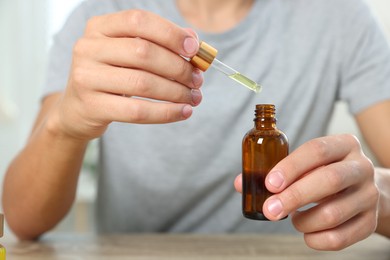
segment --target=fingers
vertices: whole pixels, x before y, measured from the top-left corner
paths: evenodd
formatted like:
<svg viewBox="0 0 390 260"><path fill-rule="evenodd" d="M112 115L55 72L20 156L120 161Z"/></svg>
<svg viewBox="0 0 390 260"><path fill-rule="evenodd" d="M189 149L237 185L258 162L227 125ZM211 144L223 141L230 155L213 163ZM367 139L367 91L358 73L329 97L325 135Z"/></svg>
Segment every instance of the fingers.
<svg viewBox="0 0 390 260"><path fill-rule="evenodd" d="M74 76L73 80L79 88L79 93L84 93L78 95L89 95L90 93L84 91L90 86L93 86L93 91L119 95L124 96L131 97L133 96L178 103L184 103L192 106L196 106L202 101L202 94L200 90L196 89L190 89L174 81L163 78L151 73L142 70L138 70L123 68L117 68L100 64L90 64L92 65L83 67L83 71L79 70L78 75Z"/></svg>
<svg viewBox="0 0 390 260"><path fill-rule="evenodd" d="M170 50L180 55L187 57L191 57L196 54L199 44L193 33L187 30L184 30L171 22L155 14L141 10L127 10L119 13L109 14L91 19L88 23L86 34L90 36L100 36L102 35L113 38L128 37L138 37L153 42Z"/></svg>
<svg viewBox="0 0 390 260"><path fill-rule="evenodd" d="M379 198L379 194L378 190L374 184L370 182L364 182L364 184L359 186L353 186L340 193L330 196L317 205L304 211L294 213L292 219L293 223L297 230L305 234L305 240L308 246L318 250L340 250L361 240L369 236L375 231L377 223L377 207Z"/></svg>
<svg viewBox="0 0 390 260"><path fill-rule="evenodd" d="M274 193L277 193L283 190L292 183L298 179L303 177L302 174L307 173L321 166L330 164L334 162L343 160L349 153L350 155L352 149L360 152L360 145L356 138L350 135L337 135L339 136L325 137L314 139L302 145L285 159L278 163L268 175L266 179L266 185L269 190Z"/></svg>
<svg viewBox="0 0 390 260"><path fill-rule="evenodd" d="M133 123L168 123L186 119L192 115L192 106L196 106L201 102L202 96L199 89L203 82L202 73L191 65L180 56L191 57L198 51L199 45L196 33L189 29L184 29L152 13L140 10L130 10L121 12L93 17L88 22L83 37L74 45L72 65L66 91L58 106L58 118L65 131L85 139L96 138L104 132L108 124L114 121Z"/></svg>
<svg viewBox="0 0 390 260"><path fill-rule="evenodd" d="M376 227L376 215L374 212L370 211L358 215L350 219L346 222L336 228L330 229L312 233L305 233L304 238L307 245L312 248L318 250L323 250L334 251L343 249L353 244L366 238L374 232Z"/></svg>
<svg viewBox="0 0 390 260"><path fill-rule="evenodd" d="M111 95L106 95L102 94L96 96L93 102L101 106L96 106L92 105L88 107L94 107L98 110L93 114L96 116L95 121L104 120L108 118L113 121L124 122L128 122L142 124L157 124L174 122L184 120L190 117L192 113L192 108L190 105L173 103L155 102L148 100Z"/></svg>
<svg viewBox="0 0 390 260"><path fill-rule="evenodd" d="M118 67L132 68L147 71L165 78L174 80L190 88L199 88L203 82L202 74L199 69L196 69L189 63L181 57L158 45L139 38L119 38L113 39L102 38L98 39L83 39L78 42L75 47L76 57L92 57L97 62Z"/></svg>
<svg viewBox="0 0 390 260"><path fill-rule="evenodd" d="M373 177L373 170L371 162L362 155L360 145L356 138L350 135L340 135L328 137L318 138L304 144L286 158L277 164L266 178L266 186L269 191L278 194L268 199L264 205L265 215L274 221L285 216L290 212L312 202L316 202L328 196L336 193L347 187L358 183Z"/></svg>
<svg viewBox="0 0 390 260"><path fill-rule="evenodd" d="M310 247L323 250L337 250L348 246L366 237L375 231L376 221L376 213L379 194L374 182L374 172L372 164L363 154L359 143L356 138L350 135L340 135L336 136L320 138L303 145L276 166L266 179L267 188L276 193L264 203L263 211L268 219L277 220L304 206L316 203L316 206L301 212L293 213L293 222L298 231L305 233L305 241Z"/></svg>
<svg viewBox="0 0 390 260"><path fill-rule="evenodd" d="M375 186L367 185L358 190L354 187L353 187L328 198L319 204L313 207L303 211L294 213L292 219L293 224L297 230L303 233L312 233L335 228L346 222L350 219L364 212L370 211L375 212L378 198L378 192Z"/></svg>
<svg viewBox="0 0 390 260"><path fill-rule="evenodd" d="M273 220L281 219L297 209L311 203L317 202L329 196L337 193L349 187L362 182L365 178L354 162L347 161L335 163L314 170L309 174L293 183L282 192L269 198L264 204L264 208L266 216Z"/></svg>
<svg viewBox="0 0 390 260"><path fill-rule="evenodd" d="M268 219L273 220L281 219L289 214L293 214L292 221L297 230L304 233L306 242L310 247L322 250L336 250L341 249L367 237L375 231L377 220L377 212L379 197L379 193L374 180L374 171L372 163L362 152L358 141L353 135L339 135L315 139L303 145L277 164L268 175L265 181L268 190L275 194L266 200L263 206L263 212ZM234 183L237 191L241 192L242 175L238 175ZM310 206L313 202L314 206L300 212L294 212L305 206Z"/></svg>
<svg viewBox="0 0 390 260"><path fill-rule="evenodd" d="M199 41L199 38L197 33L191 28L183 28L183 30L184 30L194 37Z"/></svg>

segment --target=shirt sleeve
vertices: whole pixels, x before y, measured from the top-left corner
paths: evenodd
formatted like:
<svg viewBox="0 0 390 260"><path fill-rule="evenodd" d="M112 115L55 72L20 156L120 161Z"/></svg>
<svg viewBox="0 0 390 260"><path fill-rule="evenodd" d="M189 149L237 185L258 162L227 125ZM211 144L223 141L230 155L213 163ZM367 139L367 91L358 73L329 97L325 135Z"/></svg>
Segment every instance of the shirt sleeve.
<svg viewBox="0 0 390 260"><path fill-rule="evenodd" d="M351 113L356 114L374 104L390 99L390 45L383 28L378 21L367 4L362 1L353 1L353 7L351 4L343 29L341 54L344 58L341 67L341 78L340 99L347 101Z"/></svg>

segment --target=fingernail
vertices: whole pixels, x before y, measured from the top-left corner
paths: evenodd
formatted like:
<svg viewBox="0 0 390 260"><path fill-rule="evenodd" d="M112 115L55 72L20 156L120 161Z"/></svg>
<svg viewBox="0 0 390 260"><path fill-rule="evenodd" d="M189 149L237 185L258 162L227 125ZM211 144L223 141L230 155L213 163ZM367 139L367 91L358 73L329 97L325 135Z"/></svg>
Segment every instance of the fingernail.
<svg viewBox="0 0 390 260"><path fill-rule="evenodd" d="M189 118L192 114L193 109L192 108L190 105L185 105L182 110L182 114L184 118L185 119Z"/></svg>
<svg viewBox="0 0 390 260"><path fill-rule="evenodd" d="M200 90L196 89L192 89L191 92L192 97L192 101L195 106L199 104L200 104L200 103L202 99L202 94Z"/></svg>
<svg viewBox="0 0 390 260"><path fill-rule="evenodd" d="M195 54L195 53L198 49L199 45L198 41L195 38L191 37L187 37L184 41L183 47L186 53L190 55Z"/></svg>
<svg viewBox="0 0 390 260"><path fill-rule="evenodd" d="M279 172L278 171L274 171L269 173L267 178L270 185L271 185L276 188L280 188L283 185L284 181L283 175Z"/></svg>
<svg viewBox="0 0 390 260"><path fill-rule="evenodd" d="M272 199L267 202L267 208L270 213L274 216L276 217L280 215L282 213L283 207L281 201L278 199Z"/></svg>
<svg viewBox="0 0 390 260"><path fill-rule="evenodd" d="M198 69L194 69L193 73L192 74L192 80L195 87L200 87L202 85L203 81L203 73Z"/></svg>

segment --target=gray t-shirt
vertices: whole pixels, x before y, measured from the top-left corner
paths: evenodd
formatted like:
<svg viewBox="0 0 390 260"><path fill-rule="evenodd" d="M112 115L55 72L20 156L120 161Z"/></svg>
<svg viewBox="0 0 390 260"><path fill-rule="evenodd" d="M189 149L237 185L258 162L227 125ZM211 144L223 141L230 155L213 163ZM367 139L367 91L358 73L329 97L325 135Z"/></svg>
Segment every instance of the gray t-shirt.
<svg viewBox="0 0 390 260"><path fill-rule="evenodd" d="M182 122L159 125L144 125L112 123L100 141L99 176L97 204L97 230L102 232L284 232L293 229L289 220L273 223L248 220L241 215L241 196L233 189L233 181L236 175L241 172L241 139L252 126L255 104L272 103L276 105L279 128L285 132L289 138L292 150L306 141L324 134L336 100L345 100L349 105L351 113L355 114L378 102L390 99L390 51L388 43L366 4L359 0L257 0L247 17L234 28L222 33L207 33L197 30L199 37L220 50L217 58L265 86L260 94L255 94L212 69L206 71L201 105L195 108L191 119ZM45 95L51 92L63 90L66 85L74 42L82 35L86 21L92 16L133 8L150 10L184 27L190 27L178 10L174 0L90 0L85 2L74 11L62 30L55 36L49 67Z"/></svg>

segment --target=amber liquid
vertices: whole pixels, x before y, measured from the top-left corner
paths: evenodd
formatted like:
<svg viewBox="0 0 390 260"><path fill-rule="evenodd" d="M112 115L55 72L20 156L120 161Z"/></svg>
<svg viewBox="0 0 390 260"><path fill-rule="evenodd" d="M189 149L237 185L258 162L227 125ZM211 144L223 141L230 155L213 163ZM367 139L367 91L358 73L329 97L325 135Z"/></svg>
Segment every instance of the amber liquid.
<svg viewBox="0 0 390 260"><path fill-rule="evenodd" d="M242 145L243 179L243 188L242 205L243 215L248 218L258 220L268 220L263 213L263 205L266 199L273 195L265 188L265 179L270 170L281 160L288 155L288 144L287 137L280 131L276 129L269 129L263 130L254 128L244 136Z"/></svg>
<svg viewBox="0 0 390 260"><path fill-rule="evenodd" d="M263 184L265 180L266 173L256 172L246 172L243 176L243 195L244 193L243 201L243 212L244 216L251 219L262 220L267 220L267 218L263 215L262 210L263 204L266 199L272 195L265 187Z"/></svg>

